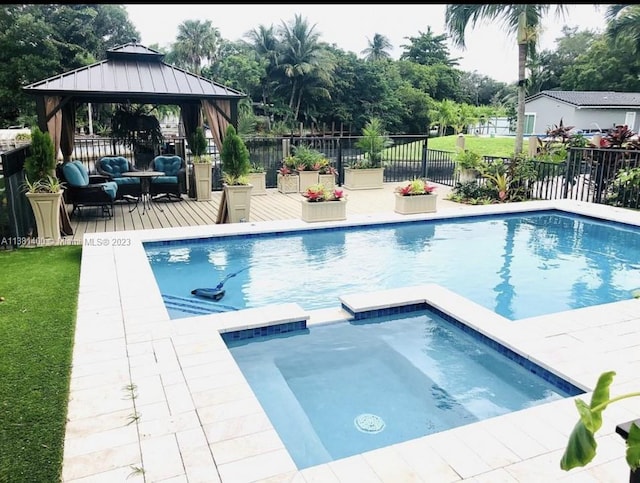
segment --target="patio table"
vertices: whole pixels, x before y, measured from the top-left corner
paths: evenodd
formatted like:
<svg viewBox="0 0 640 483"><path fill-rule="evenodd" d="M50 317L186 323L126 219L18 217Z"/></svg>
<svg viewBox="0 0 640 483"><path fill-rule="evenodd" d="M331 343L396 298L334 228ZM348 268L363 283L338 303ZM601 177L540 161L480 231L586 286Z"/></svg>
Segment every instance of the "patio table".
<svg viewBox="0 0 640 483"><path fill-rule="evenodd" d="M143 214L145 214L146 210L152 208L152 199L150 195L150 184L152 179L160 176L164 176L165 172L155 171L132 171L130 172L124 172L121 176L130 177L136 177L140 179L141 185L141 199L143 206ZM135 205L129 212L130 212L138 207L138 201ZM162 208L158 207L159 211L163 212Z"/></svg>

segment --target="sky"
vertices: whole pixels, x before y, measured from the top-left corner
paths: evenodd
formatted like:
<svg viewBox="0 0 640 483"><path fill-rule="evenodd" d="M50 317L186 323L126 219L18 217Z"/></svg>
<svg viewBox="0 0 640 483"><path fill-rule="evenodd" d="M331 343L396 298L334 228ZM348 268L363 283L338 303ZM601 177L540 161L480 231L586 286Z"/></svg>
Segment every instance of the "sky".
<svg viewBox="0 0 640 483"><path fill-rule="evenodd" d="M222 38L232 41L243 39L246 32L259 26L279 26L292 21L295 15L301 15L320 34L320 40L335 45L345 51L352 51L362 58L361 51L367 48L369 40L378 32L389 39L394 48L390 53L394 59L399 58L408 37L417 37L429 27L435 35L445 34L445 4L393 4L374 5L296 4L292 5L270 4L163 4L150 5L125 5L131 21L141 35L140 43L147 46L157 43L161 47L169 47L176 39L179 24L187 20L210 20L213 26L219 29ZM452 58L460 58L458 67L464 71L485 75L498 81L510 83L517 81L517 48L515 38L506 33L499 24L485 24L467 29L465 35L466 49L461 50L448 43ZM544 28L538 49L553 49L564 25L602 32L605 25L604 15L607 5L578 4L567 6L567 13L564 19L557 17L553 6L543 20Z"/></svg>

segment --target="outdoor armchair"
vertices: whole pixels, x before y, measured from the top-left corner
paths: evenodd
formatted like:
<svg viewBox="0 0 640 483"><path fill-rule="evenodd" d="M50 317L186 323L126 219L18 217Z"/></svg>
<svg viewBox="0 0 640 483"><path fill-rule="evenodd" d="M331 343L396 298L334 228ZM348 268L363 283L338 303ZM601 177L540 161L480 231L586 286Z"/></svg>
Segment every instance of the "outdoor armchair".
<svg viewBox="0 0 640 483"><path fill-rule="evenodd" d="M81 161L76 160L60 164L56 167L56 173L59 179L64 183L65 189L65 202L74 205L70 217L78 210L78 213L83 206L102 207L102 215L111 218L113 213L113 204L117 196L118 186L115 182L108 181L102 176L90 176L87 169Z"/></svg>
<svg viewBox="0 0 640 483"><path fill-rule="evenodd" d="M150 194L152 197L161 195L169 199L182 200L182 193L186 193L186 163L180 156L174 155L162 155L155 157L150 166L151 170L165 173L164 175L152 178L150 185Z"/></svg>

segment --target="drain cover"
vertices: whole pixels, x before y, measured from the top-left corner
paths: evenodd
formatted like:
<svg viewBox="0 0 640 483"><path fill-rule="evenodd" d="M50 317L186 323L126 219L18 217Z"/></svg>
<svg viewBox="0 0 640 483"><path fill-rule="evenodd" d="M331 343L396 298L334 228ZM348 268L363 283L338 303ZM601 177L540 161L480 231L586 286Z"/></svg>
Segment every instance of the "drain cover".
<svg viewBox="0 0 640 483"><path fill-rule="evenodd" d="M359 415L354 419L354 423L356 427L359 431L372 434L380 432L384 429L385 425L384 421L379 416L372 414L365 413Z"/></svg>

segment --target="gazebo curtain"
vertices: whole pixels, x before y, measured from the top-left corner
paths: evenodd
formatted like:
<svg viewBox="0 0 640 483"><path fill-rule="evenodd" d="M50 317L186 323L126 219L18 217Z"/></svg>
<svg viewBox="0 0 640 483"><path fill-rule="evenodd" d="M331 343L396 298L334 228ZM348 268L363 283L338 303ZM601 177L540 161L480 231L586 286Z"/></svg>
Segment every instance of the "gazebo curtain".
<svg viewBox="0 0 640 483"><path fill-rule="evenodd" d="M54 145L56 160L61 153L64 162L69 161L73 152L76 121L75 103L71 101L64 103L61 97L57 96L45 96L44 101L47 130L51 137Z"/></svg>
<svg viewBox="0 0 640 483"><path fill-rule="evenodd" d="M184 127L186 140L188 142L198 126L201 124L201 115L200 104L190 103L185 103L180 105L181 111L181 115Z"/></svg>
<svg viewBox="0 0 640 483"><path fill-rule="evenodd" d="M63 158L63 162L71 161L71 157L74 149L74 139L76 127L76 106L74 102L70 102L62 107L62 124L61 137L59 142Z"/></svg>
<svg viewBox="0 0 640 483"><path fill-rule="evenodd" d="M231 122L231 100L219 100L213 101L204 99L201 101L202 107L208 119L213 138L219 152L222 152L222 145L226 132L227 128Z"/></svg>
<svg viewBox="0 0 640 483"><path fill-rule="evenodd" d="M47 96L44 98L45 112L47 123L47 129L54 143L56 159L57 159L60 152L60 143L62 127L62 119L63 115L61 109L60 110L61 97L57 96Z"/></svg>

